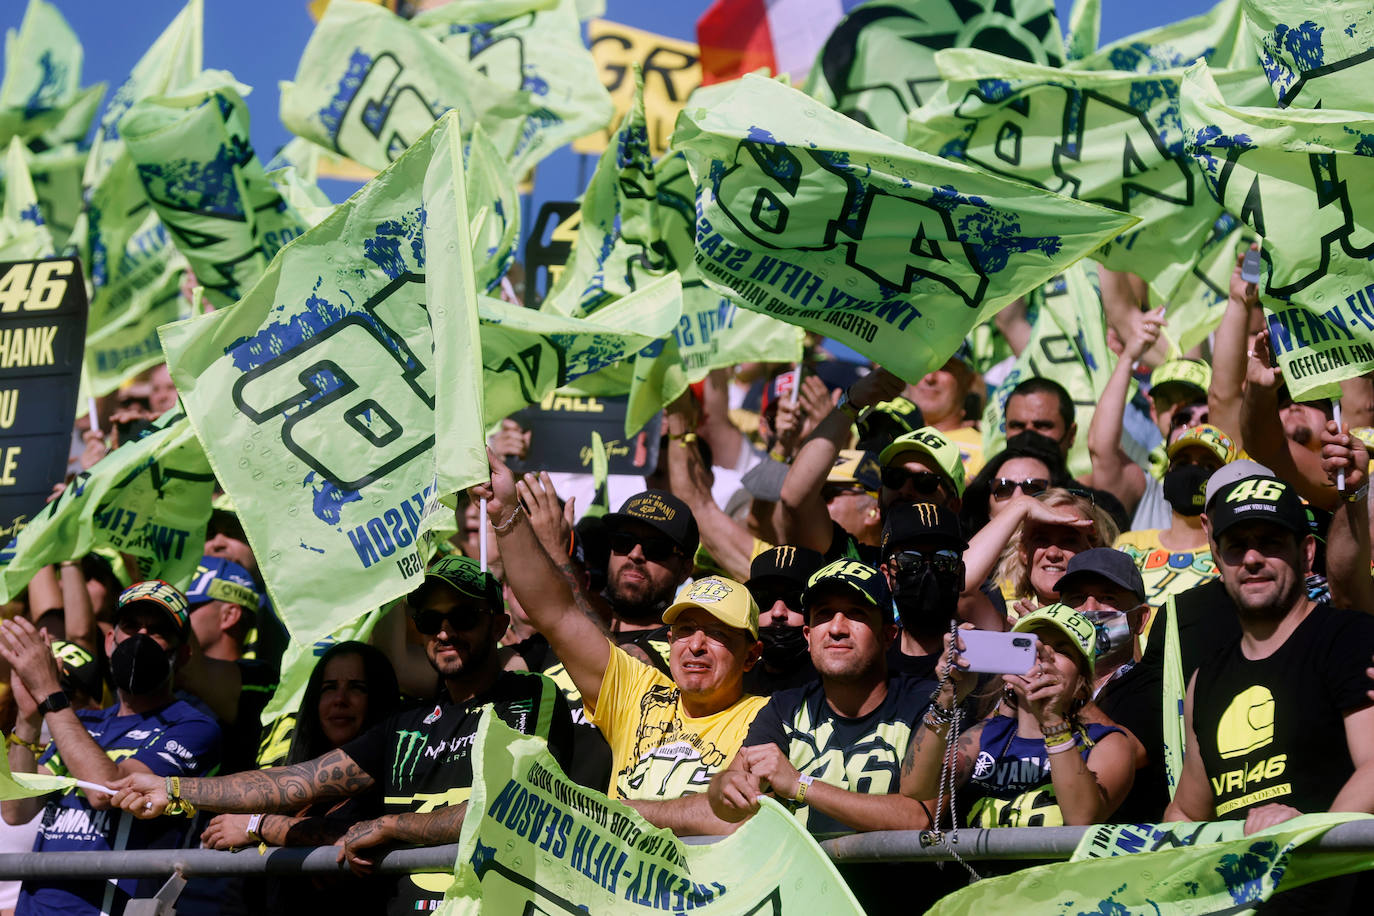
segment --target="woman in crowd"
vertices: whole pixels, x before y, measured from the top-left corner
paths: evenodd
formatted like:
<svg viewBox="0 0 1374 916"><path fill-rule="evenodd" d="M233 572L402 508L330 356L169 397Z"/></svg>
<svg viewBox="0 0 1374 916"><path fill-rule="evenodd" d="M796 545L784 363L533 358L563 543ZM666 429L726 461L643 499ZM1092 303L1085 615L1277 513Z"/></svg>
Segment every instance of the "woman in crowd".
<svg viewBox="0 0 1374 916"><path fill-rule="evenodd" d="M286 765L309 761L350 741L387 717L398 706L399 692L393 667L380 650L362 642L346 641L328 648L312 671L301 704ZM316 803L293 816L225 814L215 815L201 836L206 848L231 850L263 843L276 846L312 846L333 844L355 823L381 815L383 802L375 791L363 795ZM346 911L379 912L384 909L385 887L376 883L300 882L287 881L269 883L267 911L273 913L300 913L302 905L312 908L338 903Z"/></svg>
<svg viewBox="0 0 1374 916"><path fill-rule="evenodd" d="M1023 434L1009 440L1006 447L991 458L968 485L962 500L961 521L966 537L971 537L1005 509L1017 495L1034 496L1052 487L1072 486L1073 482L1058 451L1039 444L1043 437Z"/></svg>
<svg viewBox="0 0 1374 916"><path fill-rule="evenodd" d="M1094 624L1077 612L1057 603L1024 617L1013 630L1038 636L1035 664L1023 675L1004 675L1002 699L991 715L963 731L958 740L953 785L964 825L977 827L1085 825L1108 822L1131 788L1136 767L1136 747L1129 735L1112 723L1090 700L1096 635ZM941 687L912 740L902 778L902 793L923 800L939 798L944 757L954 710L962 705L977 683L962 655L950 652L951 635L945 635L944 658L937 669Z"/></svg>

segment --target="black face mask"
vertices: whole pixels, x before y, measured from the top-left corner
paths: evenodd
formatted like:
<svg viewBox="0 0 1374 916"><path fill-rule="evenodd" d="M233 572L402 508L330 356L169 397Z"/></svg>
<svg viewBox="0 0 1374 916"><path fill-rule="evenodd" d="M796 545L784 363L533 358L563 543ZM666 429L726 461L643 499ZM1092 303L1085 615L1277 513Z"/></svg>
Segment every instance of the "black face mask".
<svg viewBox="0 0 1374 916"><path fill-rule="evenodd" d="M1163 480L1163 495L1174 511L1183 516L1192 517L1199 515L1204 511L1205 486L1212 472L1201 466L1190 464L1167 471Z"/></svg>
<svg viewBox="0 0 1374 916"><path fill-rule="evenodd" d="M139 633L125 639L114 648L109 659L112 678L116 687L134 695L144 695L154 693L167 682L172 672L171 659L154 638L144 633Z"/></svg>
<svg viewBox="0 0 1374 916"><path fill-rule="evenodd" d="M809 658L809 644L802 627L786 625L770 625L760 628L759 637L763 645L762 660L771 669L787 673L797 669Z"/></svg>
<svg viewBox="0 0 1374 916"><path fill-rule="evenodd" d="M912 566L898 565L894 601L904 629L913 634L927 634L940 632L948 628L950 619L956 614L958 598L961 584L952 577L939 575L927 565Z"/></svg>

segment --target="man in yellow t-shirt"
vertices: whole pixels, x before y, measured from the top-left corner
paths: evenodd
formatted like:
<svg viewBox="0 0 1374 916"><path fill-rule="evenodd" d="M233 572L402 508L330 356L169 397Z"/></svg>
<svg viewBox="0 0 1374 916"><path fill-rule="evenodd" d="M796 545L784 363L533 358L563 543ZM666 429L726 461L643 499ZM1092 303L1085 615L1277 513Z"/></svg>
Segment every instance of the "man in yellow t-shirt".
<svg viewBox="0 0 1374 916"><path fill-rule="evenodd" d="M536 629L544 635L580 692L589 718L604 734L612 750L611 797L624 799L657 826L701 834L729 832L730 827L714 818L703 794L713 774L725 768L738 750L753 719L767 700L744 693L743 676L759 659L758 608L743 584L714 575L697 581L663 612L663 621L670 626L669 677L631 657L611 641L581 595L574 590L577 579L567 556L550 557L527 519L521 501L532 506L554 497L533 474L519 480L520 497L515 476L490 449L491 483L473 488L472 496L488 499L488 511L504 557L521 557L521 563L506 563L507 583Z"/></svg>

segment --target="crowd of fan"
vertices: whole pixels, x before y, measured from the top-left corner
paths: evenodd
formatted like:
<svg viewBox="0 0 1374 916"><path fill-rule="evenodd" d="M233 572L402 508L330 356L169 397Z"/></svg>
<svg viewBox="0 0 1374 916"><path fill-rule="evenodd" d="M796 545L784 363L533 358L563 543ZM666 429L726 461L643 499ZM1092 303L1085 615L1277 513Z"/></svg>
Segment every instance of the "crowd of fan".
<svg viewBox="0 0 1374 916"><path fill-rule="evenodd" d="M521 732L541 736L568 775L681 835L726 835L752 816L765 794L784 802L814 835L870 830L1243 819L1249 833L1309 811L1374 811L1374 628L1365 444L1360 435L1374 405L1366 379L1347 385L1343 426L1325 403L1292 403L1270 361L1257 301L1237 270L1223 321L1202 359L1177 358L1136 369L1158 345L1163 313L1137 310L1112 335L1118 362L1098 402L1084 411L1053 378L1024 379L1005 401L1006 448L985 456L976 422L989 386L963 352L912 385L880 369L829 358L816 340L799 377L783 364L714 372L666 411L658 467L644 478L613 478L599 494L588 478L527 466L538 425L516 415L491 438L491 481L473 489L420 587L381 618L367 642L339 641L319 655L297 713L259 724L289 646L233 506L216 502L200 567L187 592L142 577L124 556L95 553L41 571L0 628L0 657L10 672L5 719L11 770L65 774L112 789L3 801L8 851L333 845L362 880L192 879L176 907L180 912L421 911L438 905L449 876L367 877L380 850L456 841L472 783L471 749L480 716L493 713ZM6 902L20 913L115 913L157 882L28 880ZM960 880L917 864L851 867L843 872L870 912L920 908ZM1025 671L998 676L967 671L971 630L1035 634ZM163 371L122 393L115 425L124 435L176 401ZM1320 883L1295 905L1341 913L1358 892L1350 880ZM1069 471L1079 416L1088 419L1086 474ZM86 432L78 463L99 461L106 443ZM490 572L478 567L479 538L488 539Z"/></svg>

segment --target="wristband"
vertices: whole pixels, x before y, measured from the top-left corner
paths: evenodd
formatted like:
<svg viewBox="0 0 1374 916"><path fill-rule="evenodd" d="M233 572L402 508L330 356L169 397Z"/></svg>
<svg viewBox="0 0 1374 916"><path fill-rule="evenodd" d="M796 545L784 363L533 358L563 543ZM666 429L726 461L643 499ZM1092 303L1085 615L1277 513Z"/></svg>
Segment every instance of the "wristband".
<svg viewBox="0 0 1374 916"><path fill-rule="evenodd" d="M167 776L165 783L165 791L168 801L163 813L169 815L184 814L189 817L194 816L196 809L192 804L180 797L180 780L178 776Z"/></svg>
<svg viewBox="0 0 1374 916"><path fill-rule="evenodd" d="M799 805L804 804L808 788L814 781L814 777L809 775L798 775L798 788L794 800Z"/></svg>
<svg viewBox="0 0 1374 916"><path fill-rule="evenodd" d="M1075 736L1067 740L1058 743L1052 746L1047 744L1047 752L1050 754L1056 754L1078 749L1079 745L1077 737Z"/></svg>
<svg viewBox="0 0 1374 916"><path fill-rule="evenodd" d="M260 832L261 823L266 815L260 813L251 815L245 828L245 832L250 839L259 844L265 842Z"/></svg>
<svg viewBox="0 0 1374 916"><path fill-rule="evenodd" d="M1369 490L1369 483L1367 482L1360 489L1346 495L1346 501L1350 503L1361 501L1367 497Z"/></svg>
<svg viewBox="0 0 1374 916"><path fill-rule="evenodd" d="M1047 739L1052 737L1070 734L1073 726L1066 720L1057 725L1046 727L1042 725L1041 730L1043 736Z"/></svg>
<svg viewBox="0 0 1374 916"><path fill-rule="evenodd" d="M63 691L59 690L48 695L37 705L37 709L41 714L45 715L52 712L56 712L70 707L70 700Z"/></svg>
<svg viewBox="0 0 1374 916"><path fill-rule="evenodd" d="M18 737L13 731L5 736L8 743L12 745L22 747L31 751L36 757L42 755L48 749L48 745L39 745L34 742L30 742Z"/></svg>
<svg viewBox="0 0 1374 916"><path fill-rule="evenodd" d="M1047 749L1053 749L1068 744L1072 744L1077 738L1068 732L1045 736L1044 741Z"/></svg>

